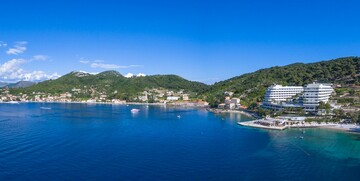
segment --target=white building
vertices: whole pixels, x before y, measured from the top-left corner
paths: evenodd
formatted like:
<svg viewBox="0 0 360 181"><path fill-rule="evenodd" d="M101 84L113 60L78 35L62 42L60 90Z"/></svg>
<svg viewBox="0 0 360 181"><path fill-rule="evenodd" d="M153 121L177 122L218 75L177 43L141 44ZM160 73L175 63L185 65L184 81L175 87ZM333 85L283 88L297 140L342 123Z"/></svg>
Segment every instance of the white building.
<svg viewBox="0 0 360 181"><path fill-rule="evenodd" d="M275 85L269 87L266 92L265 95L264 103L278 103L286 101L291 98L304 92L304 87L300 86L289 86Z"/></svg>
<svg viewBox="0 0 360 181"><path fill-rule="evenodd" d="M234 109L240 106L240 99L238 98L230 98L228 95L226 98L225 96L224 104L221 104L217 107L221 108L230 109Z"/></svg>
<svg viewBox="0 0 360 181"><path fill-rule="evenodd" d="M332 87L332 84L323 84L311 83L313 84L309 84L305 87L304 94L304 100L303 104L305 111L316 111L317 106L319 106L319 103L322 102L327 103L329 100L330 96L334 90Z"/></svg>
<svg viewBox="0 0 360 181"><path fill-rule="evenodd" d="M230 102L235 104L238 105L240 104L240 99L238 98L232 98L230 101Z"/></svg>
<svg viewBox="0 0 360 181"><path fill-rule="evenodd" d="M182 98L184 101L188 101L189 99L189 95L187 94L182 94Z"/></svg>
<svg viewBox="0 0 360 181"><path fill-rule="evenodd" d="M333 89L331 84L312 83L305 86L306 87L298 86L287 86L275 85L268 88L265 94L264 102L263 103L263 107L266 108L278 110L289 107L298 108L304 108L305 111L312 112L316 111L320 102L328 103L330 96L334 90ZM302 98L302 102L292 103L290 99L294 98Z"/></svg>
<svg viewBox="0 0 360 181"><path fill-rule="evenodd" d="M167 100L170 101L175 101L179 100L180 97L176 96L171 96L167 97Z"/></svg>

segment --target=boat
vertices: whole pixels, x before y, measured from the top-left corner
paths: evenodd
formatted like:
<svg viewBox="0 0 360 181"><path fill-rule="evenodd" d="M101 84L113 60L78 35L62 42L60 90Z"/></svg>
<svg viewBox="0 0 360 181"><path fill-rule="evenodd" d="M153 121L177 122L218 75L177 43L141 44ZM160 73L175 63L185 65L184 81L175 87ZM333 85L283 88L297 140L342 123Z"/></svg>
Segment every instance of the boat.
<svg viewBox="0 0 360 181"><path fill-rule="evenodd" d="M138 109L131 109L131 113L137 113L141 110Z"/></svg>
<svg viewBox="0 0 360 181"><path fill-rule="evenodd" d="M17 101L10 101L6 103L13 104L19 104L19 102Z"/></svg>
<svg viewBox="0 0 360 181"><path fill-rule="evenodd" d="M40 109L50 110L52 108L48 107L40 107Z"/></svg>
<svg viewBox="0 0 360 181"><path fill-rule="evenodd" d="M180 119L182 117L180 115L176 115L178 116L176 117Z"/></svg>

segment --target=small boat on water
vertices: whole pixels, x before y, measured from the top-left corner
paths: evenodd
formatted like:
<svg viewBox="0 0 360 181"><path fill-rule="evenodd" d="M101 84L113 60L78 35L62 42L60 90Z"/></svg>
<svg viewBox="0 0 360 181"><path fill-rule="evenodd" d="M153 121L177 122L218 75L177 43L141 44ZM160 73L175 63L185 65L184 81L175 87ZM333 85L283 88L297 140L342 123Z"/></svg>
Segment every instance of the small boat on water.
<svg viewBox="0 0 360 181"><path fill-rule="evenodd" d="M182 117L180 115L176 115L178 116L176 117L180 119Z"/></svg>
<svg viewBox="0 0 360 181"><path fill-rule="evenodd" d="M131 109L131 113L137 113L141 110L138 109Z"/></svg>
<svg viewBox="0 0 360 181"><path fill-rule="evenodd" d="M13 104L19 104L19 102L17 101L10 101L6 103Z"/></svg>
<svg viewBox="0 0 360 181"><path fill-rule="evenodd" d="M50 110L52 108L48 107L40 107L40 109Z"/></svg>

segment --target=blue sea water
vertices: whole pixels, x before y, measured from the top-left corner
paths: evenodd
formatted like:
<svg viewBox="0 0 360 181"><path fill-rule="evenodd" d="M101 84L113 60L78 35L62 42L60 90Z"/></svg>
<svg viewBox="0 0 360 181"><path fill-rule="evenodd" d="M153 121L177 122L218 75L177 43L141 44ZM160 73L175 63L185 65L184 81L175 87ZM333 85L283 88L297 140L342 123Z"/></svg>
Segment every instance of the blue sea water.
<svg viewBox="0 0 360 181"><path fill-rule="evenodd" d="M236 122L250 120L251 118L238 114L227 114L220 116L210 113L203 109L183 108L156 106L136 106L93 104L74 104L23 103L19 104L0 104L0 180L322 180L359 180L360 174L360 135L331 130L319 129L294 129L282 131L263 130L239 126ZM137 108L141 111L135 115L129 112L133 108ZM305 139L298 139L301 135Z"/></svg>

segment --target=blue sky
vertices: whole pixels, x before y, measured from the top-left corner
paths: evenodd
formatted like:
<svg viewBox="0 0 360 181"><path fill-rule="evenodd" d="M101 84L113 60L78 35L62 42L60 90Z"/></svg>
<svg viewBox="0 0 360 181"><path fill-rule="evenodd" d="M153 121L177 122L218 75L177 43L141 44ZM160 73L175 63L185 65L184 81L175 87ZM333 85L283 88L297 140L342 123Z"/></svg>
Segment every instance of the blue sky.
<svg viewBox="0 0 360 181"><path fill-rule="evenodd" d="M210 1L187 0L177 1L143 1L139 0L125 1L77 1L19 1L1 2L0 19L0 81L39 80L58 77L74 70L81 70L89 72L99 72L111 69L116 70L125 75L129 73L136 74L143 73L147 75L160 74L176 74L188 79L208 83L212 83L263 68L300 62L307 63L347 56L360 56L360 29L358 8L360 3L353 0L290 0L286 0Z"/></svg>

